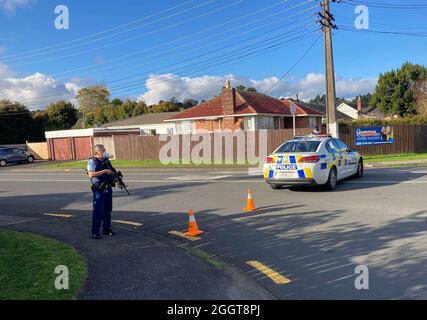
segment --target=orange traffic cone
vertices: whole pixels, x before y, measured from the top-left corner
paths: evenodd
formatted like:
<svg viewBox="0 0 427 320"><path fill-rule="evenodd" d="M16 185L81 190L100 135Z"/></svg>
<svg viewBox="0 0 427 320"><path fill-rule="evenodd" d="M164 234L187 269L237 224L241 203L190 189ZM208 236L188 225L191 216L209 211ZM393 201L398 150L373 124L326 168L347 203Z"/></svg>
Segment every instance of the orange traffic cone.
<svg viewBox="0 0 427 320"><path fill-rule="evenodd" d="M249 212L256 210L256 209L253 198L251 190L248 190L248 195L246 207L245 209L244 207L244 211Z"/></svg>
<svg viewBox="0 0 427 320"><path fill-rule="evenodd" d="M203 233L204 231L199 230L195 219L193 211L190 210L188 214L189 214L189 229L187 233L184 233L188 236L194 237L199 235Z"/></svg>

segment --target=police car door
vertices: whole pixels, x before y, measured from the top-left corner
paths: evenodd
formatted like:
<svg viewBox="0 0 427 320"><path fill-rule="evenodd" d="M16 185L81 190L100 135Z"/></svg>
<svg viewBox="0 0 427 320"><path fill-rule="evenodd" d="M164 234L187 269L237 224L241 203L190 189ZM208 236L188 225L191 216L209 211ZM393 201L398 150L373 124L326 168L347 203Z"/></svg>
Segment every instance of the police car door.
<svg viewBox="0 0 427 320"><path fill-rule="evenodd" d="M350 154L348 151L349 149L345 143L338 139L334 139L334 142L338 148L340 153L340 157L339 166L340 166L342 170L343 178L352 175L354 170L353 169L351 165L352 163L349 158Z"/></svg>
<svg viewBox="0 0 427 320"><path fill-rule="evenodd" d="M334 164L337 170L338 180L343 179L343 178L345 174L345 169L340 165L341 163L341 157L339 148L336 142L334 140L336 139L331 139L326 143L327 145L327 149L330 153L331 152L329 161Z"/></svg>

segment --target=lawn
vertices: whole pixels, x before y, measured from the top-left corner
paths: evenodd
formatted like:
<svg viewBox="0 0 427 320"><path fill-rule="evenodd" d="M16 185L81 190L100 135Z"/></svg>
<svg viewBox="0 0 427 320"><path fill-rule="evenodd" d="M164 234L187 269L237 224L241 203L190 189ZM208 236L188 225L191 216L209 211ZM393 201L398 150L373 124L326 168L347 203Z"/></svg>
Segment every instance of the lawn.
<svg viewBox="0 0 427 320"><path fill-rule="evenodd" d="M427 152L423 153L412 153L400 154L382 155L368 156L364 156L365 161L368 163L389 162L403 161L424 160L425 160L427 164Z"/></svg>
<svg viewBox="0 0 427 320"><path fill-rule="evenodd" d="M10 231L0 230L0 300L67 300L75 298L77 292L86 277L86 264L84 258L71 246L49 238L27 233L21 233ZM69 271L69 290L57 290L54 285L57 274L55 274L55 268L60 265L67 266Z"/></svg>

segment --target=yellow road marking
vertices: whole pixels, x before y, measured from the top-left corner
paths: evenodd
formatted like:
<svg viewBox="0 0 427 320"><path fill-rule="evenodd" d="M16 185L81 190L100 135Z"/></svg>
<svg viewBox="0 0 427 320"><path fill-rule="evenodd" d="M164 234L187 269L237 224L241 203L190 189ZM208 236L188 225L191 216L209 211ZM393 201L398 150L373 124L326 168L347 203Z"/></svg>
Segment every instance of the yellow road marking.
<svg viewBox="0 0 427 320"><path fill-rule="evenodd" d="M199 237L192 237L188 236L181 232L175 231L170 231L169 234L181 237L187 239L191 241L195 241L200 240L202 239Z"/></svg>
<svg viewBox="0 0 427 320"><path fill-rule="evenodd" d="M251 266L267 276L271 279L277 284L286 284L291 282L290 280L263 264L257 261L248 261L247 264Z"/></svg>
<svg viewBox="0 0 427 320"><path fill-rule="evenodd" d="M111 221L116 223L130 225L134 226L139 227L143 225L144 224L136 222L124 220L113 220Z"/></svg>
<svg viewBox="0 0 427 320"><path fill-rule="evenodd" d="M68 214L58 214L48 213L43 214L46 216L58 217L67 218L71 218L75 216Z"/></svg>

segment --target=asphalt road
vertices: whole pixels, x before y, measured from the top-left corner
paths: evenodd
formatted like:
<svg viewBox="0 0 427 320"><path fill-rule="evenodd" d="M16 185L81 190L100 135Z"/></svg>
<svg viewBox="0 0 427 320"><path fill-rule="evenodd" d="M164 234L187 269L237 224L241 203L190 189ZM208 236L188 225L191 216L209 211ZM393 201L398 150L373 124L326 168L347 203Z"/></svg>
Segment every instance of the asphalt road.
<svg viewBox="0 0 427 320"><path fill-rule="evenodd" d="M123 191L115 190L115 209L113 219L140 223L144 225L133 231L137 240L137 234L151 233L174 238L193 247L202 249L232 265L280 299L427 299L427 199L425 191L427 187L427 167L410 168L370 169L362 180L348 180L340 183L336 191L329 192L316 188L272 190L258 176L248 176L245 170L217 169L123 170L133 196L127 196ZM0 169L0 213L3 217L3 224L31 225L32 220L46 213L74 214L71 220L79 223L78 233L89 232L91 198L86 177L81 171L59 172L32 171L30 166L14 167ZM200 228L205 232L197 242L169 235L169 231L184 231L188 223L187 210L194 210ZM367 265L369 272L369 290L355 289L355 268L359 265ZM291 282L278 284L264 273L248 264L247 261L258 261ZM248 187L253 191L257 211L252 213L242 212ZM65 219L44 216L43 220L60 233ZM125 261L131 266L134 261Z"/></svg>

